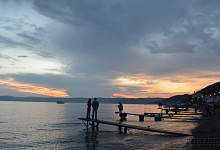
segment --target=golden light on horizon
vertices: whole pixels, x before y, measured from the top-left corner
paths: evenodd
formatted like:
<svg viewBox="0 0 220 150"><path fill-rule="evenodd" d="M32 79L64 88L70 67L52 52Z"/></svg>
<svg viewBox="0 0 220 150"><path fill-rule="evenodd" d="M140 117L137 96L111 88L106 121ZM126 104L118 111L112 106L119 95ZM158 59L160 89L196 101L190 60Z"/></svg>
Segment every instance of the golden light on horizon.
<svg viewBox="0 0 220 150"><path fill-rule="evenodd" d="M66 90L53 88L49 88L33 84L24 83L16 81L12 78L8 79L5 80L1 79L0 80L0 86L3 88L12 90L20 92L31 93L35 94L48 96L55 97L69 97L69 96L66 92Z"/></svg>
<svg viewBox="0 0 220 150"><path fill-rule="evenodd" d="M180 93L187 92L185 93L190 93L189 89L190 91L194 90L186 86L187 83L181 82L172 82L171 80L159 79L153 79L153 77L139 74L138 74L134 76L125 76L117 78L115 83L119 85L120 85L120 89L121 93L114 93L114 96L119 95L123 96L124 95L129 95L130 98L132 96L136 98L139 97L168 97L173 94L174 95ZM129 89L133 89L131 88L132 86L134 90L136 86L139 90L140 91L136 91L136 93L130 91ZM133 94L130 93L135 93Z"/></svg>
<svg viewBox="0 0 220 150"><path fill-rule="evenodd" d="M131 78L125 77L119 77L121 78L117 78L116 80L119 84L126 85L135 85L133 86L137 85L137 86L141 84L144 84L146 82L144 80Z"/></svg>
<svg viewBox="0 0 220 150"><path fill-rule="evenodd" d="M117 97L130 98L140 98L133 95L129 95L117 94L113 94L113 97Z"/></svg>
<svg viewBox="0 0 220 150"><path fill-rule="evenodd" d="M120 92L112 94L114 95L112 96L122 95L120 96L125 96L129 95L129 97L140 98L143 97L163 97L165 98L170 97L176 95L188 94L192 94L194 90L195 91L196 91L200 90L205 87L216 82L216 78L198 78L191 76L193 75L186 76L188 75L175 75L167 77L156 77L143 74L134 74L136 75L131 75L123 76L116 78L113 82L114 84L119 85L119 88Z"/></svg>

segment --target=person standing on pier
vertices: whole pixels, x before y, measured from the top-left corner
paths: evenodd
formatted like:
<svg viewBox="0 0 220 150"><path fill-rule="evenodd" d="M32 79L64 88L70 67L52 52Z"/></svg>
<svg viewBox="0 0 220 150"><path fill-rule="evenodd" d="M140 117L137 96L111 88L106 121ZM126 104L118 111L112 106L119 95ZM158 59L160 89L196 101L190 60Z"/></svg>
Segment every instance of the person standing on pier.
<svg viewBox="0 0 220 150"><path fill-rule="evenodd" d="M94 119L94 114L95 116L95 120L97 120L97 111L99 107L99 101L98 103L97 98L94 98L94 101L92 103L93 110L92 115L92 119Z"/></svg>
<svg viewBox="0 0 220 150"><path fill-rule="evenodd" d="M120 101L118 106L119 110L119 113L122 113L123 107L122 103Z"/></svg>
<svg viewBox="0 0 220 150"><path fill-rule="evenodd" d="M90 98L87 103L87 119L90 119L91 105L91 98Z"/></svg>

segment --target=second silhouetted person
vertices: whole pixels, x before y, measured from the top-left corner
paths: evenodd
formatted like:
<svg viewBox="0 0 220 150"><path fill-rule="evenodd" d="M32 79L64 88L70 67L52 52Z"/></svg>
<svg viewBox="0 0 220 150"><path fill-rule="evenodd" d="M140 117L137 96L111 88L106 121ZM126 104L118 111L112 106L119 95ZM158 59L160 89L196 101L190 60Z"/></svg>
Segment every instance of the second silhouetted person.
<svg viewBox="0 0 220 150"><path fill-rule="evenodd" d="M92 115L92 119L94 119L94 114L95 116L95 120L97 120L97 112L99 105L99 101L98 103L97 98L94 98L94 101L92 103L93 110Z"/></svg>

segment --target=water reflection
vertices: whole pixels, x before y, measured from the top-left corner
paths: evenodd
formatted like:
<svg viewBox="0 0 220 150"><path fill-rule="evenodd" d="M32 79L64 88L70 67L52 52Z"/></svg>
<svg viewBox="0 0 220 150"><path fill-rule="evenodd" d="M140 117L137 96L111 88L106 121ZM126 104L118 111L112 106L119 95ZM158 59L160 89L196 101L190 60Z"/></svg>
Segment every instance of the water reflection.
<svg viewBox="0 0 220 150"><path fill-rule="evenodd" d="M1 102L0 108L0 120L1 148L6 149L30 149L31 146L34 149L85 149L89 150L98 149L148 149L152 148L157 149L162 147L156 144L167 145L173 142L176 143L177 138L170 139L170 138L159 136L144 136L149 134L148 133L132 129L126 134L118 134L118 127L100 124L99 129L95 128L86 132L84 124L77 118L86 116L86 104L82 103L67 103L64 105L57 105L56 103L26 102ZM141 126L145 127L150 126L153 128L171 130L181 132L188 132L194 127L192 123L167 122L163 121L155 122L153 117L146 117L144 121L140 122L138 116L127 115L127 121L123 122L119 121L120 118L118 114L115 114L115 104L101 104L98 113L98 119L114 122ZM124 104L124 112L130 113L143 114L145 111L150 112L158 112L157 105L155 105Z"/></svg>
<svg viewBox="0 0 220 150"><path fill-rule="evenodd" d="M87 131L86 134L85 139L86 149L88 150L92 150L96 149L99 145L99 141L97 140L98 134L99 133L96 129L96 131L94 130L92 131Z"/></svg>

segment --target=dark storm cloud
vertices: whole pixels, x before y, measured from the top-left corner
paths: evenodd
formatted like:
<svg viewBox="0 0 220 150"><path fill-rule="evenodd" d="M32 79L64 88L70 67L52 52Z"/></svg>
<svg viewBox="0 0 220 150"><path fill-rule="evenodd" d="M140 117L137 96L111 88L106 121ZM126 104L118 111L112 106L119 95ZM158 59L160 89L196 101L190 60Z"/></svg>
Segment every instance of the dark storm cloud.
<svg viewBox="0 0 220 150"><path fill-rule="evenodd" d="M40 27L36 27L38 26L35 24L29 23L20 18L18 19L7 17L4 17L0 18L0 28L4 29L2 30L10 31L14 31L15 33L18 32L22 32L26 29L24 28L29 28L29 30L30 32L30 29L33 30L40 32L46 32L45 30Z"/></svg>
<svg viewBox="0 0 220 150"><path fill-rule="evenodd" d="M48 32L44 29L46 28L41 27L34 23L30 22L28 22L29 20L27 19L26 21L25 17L21 18L15 18L8 16L9 17L4 17L0 18L0 28L1 32L0 33L0 45L5 48L5 47L16 48L18 47L26 50L39 51L39 49L41 49L46 42L44 37L47 33Z"/></svg>
<svg viewBox="0 0 220 150"><path fill-rule="evenodd" d="M20 55L16 57L22 58L25 58L29 56L24 55Z"/></svg>
<svg viewBox="0 0 220 150"><path fill-rule="evenodd" d="M111 71L132 73L145 72L152 74L160 74L184 70L189 66L200 67L199 62L204 62L203 58L196 60L194 57L202 52L219 54L219 35L220 31L219 26L219 1L213 1L213 3L208 3L204 1L191 0L181 1L177 1L173 0L169 1L156 1L152 0L148 1L98 1L76 1L67 0L63 1L35 1L34 6L35 10L44 15L65 24L69 26L54 42L60 46L64 50L71 51L75 55L80 56L81 60L75 69L81 72L100 73ZM140 48L151 53L144 56L137 53ZM167 54L171 56L165 57L156 54ZM206 57L203 53L200 57Z"/></svg>
<svg viewBox="0 0 220 150"><path fill-rule="evenodd" d="M109 95L113 95L113 92L116 92L117 88L113 85L109 85L109 82L105 79L101 77L96 76L90 76L90 78L82 77L78 76L74 77L70 77L61 75L47 74L47 75L27 74L12 74L7 76L13 77L15 80L20 81L27 83L39 85L49 87L47 88L54 87L59 87L59 89L66 89L68 94L74 96L81 96L83 97L88 96L95 97L99 96L104 97L109 97Z"/></svg>
<svg viewBox="0 0 220 150"><path fill-rule="evenodd" d="M108 49L104 51L127 51L127 49L121 49L120 44L123 47L132 44L138 44L140 39L147 34L157 31L158 29L165 28L172 25L172 20L177 19L179 15L183 15L186 11L184 7L182 7L182 2L171 1L168 3L165 1L141 1L137 2L131 1L126 1L126 3L122 1L101 1L97 0L95 1L35 1L34 8L40 13L44 15L59 21L73 26L73 31L70 39L66 41L65 45L71 47L73 43L74 45L77 44L79 48L75 49L74 51L98 52L102 51L107 48ZM79 30L74 32L74 29Z"/></svg>
<svg viewBox="0 0 220 150"><path fill-rule="evenodd" d="M53 52L41 51L37 51L34 53L44 58L54 58L54 54L51 53Z"/></svg>
<svg viewBox="0 0 220 150"><path fill-rule="evenodd" d="M188 12L186 16L181 17L181 19L177 20L170 28L166 29L162 36L162 40L158 39L153 40L146 44L146 47L153 53L194 53L200 51L209 51L214 53L219 54L219 41L220 39L219 35L220 31L219 27L220 23L219 17L220 13L219 7L217 10L212 8L217 8L209 5L203 5L198 1L193 5L192 5ZM219 2L215 1L216 5L220 6Z"/></svg>
<svg viewBox="0 0 220 150"><path fill-rule="evenodd" d="M136 46L140 44L143 38L148 38L152 33L166 29L173 25L173 21L179 20L180 16L185 16L187 13L187 9L182 5L187 5L189 1L144 1L126 1L126 3L122 1L71 1L65 0L67 1L35 1L34 6L35 10L44 15L65 24L69 26L67 30L59 34L59 37L53 42L57 44L64 50L71 51L78 55L78 54L82 57L82 61L76 70L83 72L91 72L100 73L108 71L116 71L136 73L140 71L139 65L148 62L145 58L141 58L137 53ZM177 53L182 52L187 48L188 53L192 53L193 44L182 47L185 44L181 44L181 39L177 39L173 37L177 41L174 47L171 45L166 48L161 47L161 51L168 53L176 52L175 46L179 48ZM171 41L171 39L167 39L165 42ZM155 54L158 50L154 50Z"/></svg>
<svg viewBox="0 0 220 150"><path fill-rule="evenodd" d="M131 77L137 74L142 74L147 77L151 76L153 80L160 80L161 77L177 82L182 80L171 78L177 74L184 74L205 72L219 70L220 27L220 18L219 1L208 2L204 0L186 0L182 1L172 0L167 1L163 0L141 0L137 1L131 0L124 1L114 0L109 1L97 0L34 0L27 5L20 5L21 17L0 18L0 29L6 33L13 33L9 36L0 33L0 46L21 47L27 50L32 50L32 53L44 58L54 58L46 60L53 60L64 64L62 75L43 74L45 75L27 74L16 74L10 75L17 81L21 81L27 83L38 84L47 87L57 87L66 89L71 96L86 96L84 95L109 97L116 93L120 93L120 84L114 85L115 79L125 76ZM149 87L147 86L143 88L125 84L126 90L123 94L129 93L134 94L143 91ZM16 57L21 59L26 57L26 52ZM146 85L159 84L156 82L147 82ZM23 10L23 6L29 10L30 14ZM51 68L42 68L45 70L51 70ZM22 14L27 14L26 19Z"/></svg>
<svg viewBox="0 0 220 150"><path fill-rule="evenodd" d="M28 40L35 43L41 43L41 40L33 36L23 33L20 33L16 34L20 37L21 37L26 40Z"/></svg>
<svg viewBox="0 0 220 150"><path fill-rule="evenodd" d="M14 28L10 26L4 26L0 28L7 30L8 31L14 30Z"/></svg>
<svg viewBox="0 0 220 150"><path fill-rule="evenodd" d="M5 46L8 47L20 47L18 46L22 47L20 46L30 48L32 47L28 45L23 43L24 42L18 42L6 37L0 35L0 48L4 46L5 48Z"/></svg>

